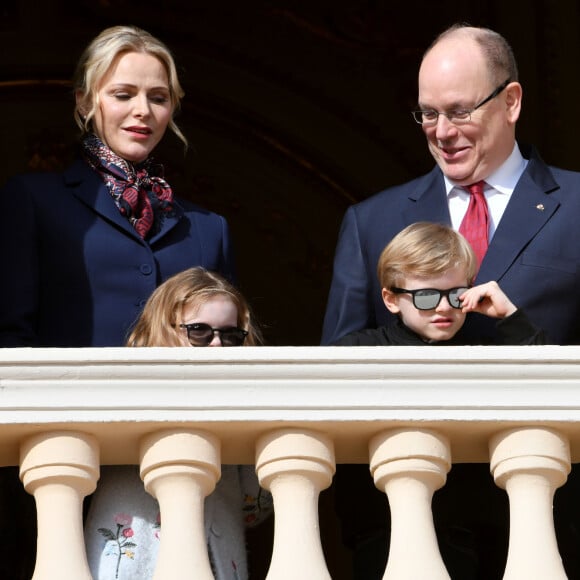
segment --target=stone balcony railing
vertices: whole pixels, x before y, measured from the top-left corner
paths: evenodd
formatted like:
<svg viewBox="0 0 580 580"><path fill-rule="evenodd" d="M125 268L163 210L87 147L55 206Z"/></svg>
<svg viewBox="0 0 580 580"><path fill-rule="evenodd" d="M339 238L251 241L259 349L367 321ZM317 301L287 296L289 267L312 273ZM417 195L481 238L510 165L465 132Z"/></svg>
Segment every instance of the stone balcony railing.
<svg viewBox="0 0 580 580"><path fill-rule="evenodd" d="M323 580L329 578L319 535L317 495L331 483L336 463L369 463L377 486L387 493L392 516L391 548L384 579L448 579L437 547L430 504L433 491L442 486L452 462L488 462L497 485L507 490L510 504L510 534L505 579L565 578L554 532L552 501L555 489L565 483L571 462L580 460L580 347L357 347L275 347L216 349L168 348L52 349L5 349L0 351L0 466L19 465L22 482L37 502L38 546L34 580L90 580L82 537L82 499L98 486L99 464L140 464L145 486L159 501L164 526L155 580L212 579L204 539L196 536L203 518L201 511L177 509L214 486L220 463L255 463L261 483L273 493L275 513L274 541L268 580Z"/></svg>

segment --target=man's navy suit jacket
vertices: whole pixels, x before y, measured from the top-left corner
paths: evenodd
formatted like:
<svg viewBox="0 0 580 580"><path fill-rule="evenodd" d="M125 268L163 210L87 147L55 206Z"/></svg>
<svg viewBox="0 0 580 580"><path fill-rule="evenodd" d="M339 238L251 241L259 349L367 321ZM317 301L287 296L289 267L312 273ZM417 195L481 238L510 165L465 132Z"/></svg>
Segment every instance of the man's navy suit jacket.
<svg viewBox="0 0 580 580"><path fill-rule="evenodd" d="M546 331L548 342L552 344L580 344L580 174L547 166L533 149L519 146L529 162L514 191L492 239L475 282L497 281L503 290L518 307L523 307L531 320ZM335 256L333 277L325 317L322 344L330 344L351 331L380 326L393 321L383 302L376 270L379 257L383 249L398 232L414 222L429 221L451 225L443 176L436 166L431 172L415 180L386 190L348 209L343 220ZM466 335L488 337L490 344L494 342L494 320L473 313L468 316L464 328Z"/></svg>
<svg viewBox="0 0 580 580"><path fill-rule="evenodd" d="M0 195L0 346L118 346L124 344L128 332L154 288L169 277L192 266L202 266L221 273L231 279L233 275L227 223L224 218L187 202L175 200L174 211L166 216L159 231L145 242L119 211L102 180L95 171L79 160L63 173L46 173L17 176L8 181Z"/></svg>

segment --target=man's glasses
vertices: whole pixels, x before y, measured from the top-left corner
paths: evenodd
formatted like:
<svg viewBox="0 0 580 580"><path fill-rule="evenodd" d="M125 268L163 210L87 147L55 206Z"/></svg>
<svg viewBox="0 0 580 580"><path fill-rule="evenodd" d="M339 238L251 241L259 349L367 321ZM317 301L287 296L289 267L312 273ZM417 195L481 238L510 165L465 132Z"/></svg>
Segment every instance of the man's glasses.
<svg viewBox="0 0 580 580"><path fill-rule="evenodd" d="M208 346L212 341L216 333L219 335L222 346L227 347L242 346L248 333L246 330L236 327L214 328L207 324L203 323L193 323L189 324L179 324L180 328L185 328L187 332L189 342L193 346Z"/></svg>
<svg viewBox="0 0 580 580"><path fill-rule="evenodd" d="M442 290L431 288L410 290L392 286L391 291L396 294L403 294L407 293L412 295L413 305L419 310L431 310L436 308L439 304L443 296L447 297L448 302L453 308L460 309L461 305L460 296L470 288L468 287L457 287L446 290Z"/></svg>
<svg viewBox="0 0 580 580"><path fill-rule="evenodd" d="M499 95L507 86L511 81L509 78L499 86L487 97L470 109L457 109L447 112L440 112L432 109L422 110L417 110L412 112L412 116L417 123L426 126L433 126L437 124L439 116L443 115L447 117L451 123L455 124L470 123L472 113Z"/></svg>

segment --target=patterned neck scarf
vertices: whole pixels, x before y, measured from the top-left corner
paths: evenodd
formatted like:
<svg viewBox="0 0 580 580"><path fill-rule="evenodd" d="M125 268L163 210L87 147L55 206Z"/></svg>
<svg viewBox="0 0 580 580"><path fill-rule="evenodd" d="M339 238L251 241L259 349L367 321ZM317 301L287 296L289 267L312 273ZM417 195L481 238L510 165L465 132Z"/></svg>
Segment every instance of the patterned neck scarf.
<svg viewBox="0 0 580 580"><path fill-rule="evenodd" d="M162 177L164 168L160 165L153 165L151 158L135 165L118 156L95 135L91 134L85 137L82 142L82 148L84 156L89 165L98 172L106 185L122 215L126 216L137 232L144 240L149 233L157 232L164 213L172 210L173 194L170 186Z"/></svg>

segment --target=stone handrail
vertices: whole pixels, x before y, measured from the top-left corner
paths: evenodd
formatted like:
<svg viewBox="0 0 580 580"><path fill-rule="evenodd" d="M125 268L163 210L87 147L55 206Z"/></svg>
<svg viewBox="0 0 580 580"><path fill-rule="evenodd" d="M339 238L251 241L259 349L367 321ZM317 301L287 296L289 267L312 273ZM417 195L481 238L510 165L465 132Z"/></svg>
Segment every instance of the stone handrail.
<svg viewBox="0 0 580 580"><path fill-rule="evenodd" d="M496 483L507 491L510 503L510 542L505 578L565 578L554 533L552 500L555 489L564 484L571 465L580 455L580 347L439 347L430 349L410 347L270 347L230 349L156 348L58 349L5 349L0 351L0 465L19 465L23 485L36 498L38 518L38 551L34 580L90 580L82 538L82 499L98 485L99 464L139 464L146 489L159 500L163 521L163 532L155 579L167 579L212 578L203 537L203 509L180 510L185 498L195 507L214 488L221 463L254 463L262 485L273 493L276 517L269 580L329 579L320 543L317 507L318 492L330 485L336 463L369 463L377 487L387 493L392 516L392 539L385 579L449 578L437 548L430 506L432 493L443 484L453 462L489 462Z"/></svg>

